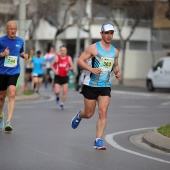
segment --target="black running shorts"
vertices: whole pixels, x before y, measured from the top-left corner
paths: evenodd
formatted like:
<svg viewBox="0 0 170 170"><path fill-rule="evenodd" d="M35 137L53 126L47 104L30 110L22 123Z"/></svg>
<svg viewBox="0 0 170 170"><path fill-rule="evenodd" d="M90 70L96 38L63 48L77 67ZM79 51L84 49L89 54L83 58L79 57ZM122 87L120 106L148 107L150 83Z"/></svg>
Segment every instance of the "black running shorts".
<svg viewBox="0 0 170 170"><path fill-rule="evenodd" d="M37 74L33 73L32 76L35 77L42 78L43 76L43 74Z"/></svg>
<svg viewBox="0 0 170 170"><path fill-rule="evenodd" d="M46 73L46 75L50 75L51 68L47 68Z"/></svg>
<svg viewBox="0 0 170 170"><path fill-rule="evenodd" d="M67 76L63 77L55 75L55 84L64 85L62 84L67 84L69 81L69 77Z"/></svg>
<svg viewBox="0 0 170 170"><path fill-rule="evenodd" d="M7 90L8 86L13 85L17 87L18 86L19 78L19 74L9 75L1 75L0 73L0 91L2 91Z"/></svg>
<svg viewBox="0 0 170 170"><path fill-rule="evenodd" d="M32 73L32 70L34 69L30 68L26 68L25 72L28 73Z"/></svg>
<svg viewBox="0 0 170 170"><path fill-rule="evenodd" d="M93 87L85 85L83 85L83 86L80 93L83 94L84 97L90 100L95 100L100 96L107 96L111 97L111 88L109 87Z"/></svg>

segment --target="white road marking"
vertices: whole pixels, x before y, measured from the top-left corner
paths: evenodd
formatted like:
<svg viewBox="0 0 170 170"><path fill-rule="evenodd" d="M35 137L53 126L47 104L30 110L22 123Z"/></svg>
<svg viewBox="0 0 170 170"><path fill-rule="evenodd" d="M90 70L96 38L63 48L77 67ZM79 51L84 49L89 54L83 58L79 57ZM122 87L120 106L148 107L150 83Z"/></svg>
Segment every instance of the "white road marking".
<svg viewBox="0 0 170 170"><path fill-rule="evenodd" d="M55 100L55 96L51 95L47 96L49 97L48 99L43 98L44 97L47 97L45 96L44 96L43 95L41 100L41 98L33 101L32 100L26 101L24 100L23 102L28 102L30 105L30 103L34 104L41 103L49 102ZM21 102L22 104L22 101L20 101Z"/></svg>
<svg viewBox="0 0 170 170"><path fill-rule="evenodd" d="M153 93L139 92L124 91L115 90L111 90L111 93L114 94L123 94L121 95L125 94L123 95L139 96L150 97L154 97L163 98L170 99L170 95L169 94L159 93Z"/></svg>
<svg viewBox="0 0 170 170"><path fill-rule="evenodd" d="M46 99L40 100L33 102L36 103L42 103L52 101L56 98L54 97L56 96L52 95L47 96L50 98ZM44 97L45 97L45 96L44 95Z"/></svg>
<svg viewBox="0 0 170 170"><path fill-rule="evenodd" d="M161 105L166 106L166 105L170 105L170 101L166 102L161 103Z"/></svg>
<svg viewBox="0 0 170 170"><path fill-rule="evenodd" d="M165 163L169 163L170 165L170 161L165 160L161 159L146 155L130 150L129 150L125 148L124 148L114 141L114 137L117 135L118 135L122 134L136 131L140 131L144 130L153 129L153 127L149 127L151 128L146 128L136 129L124 131L118 132L111 134L109 134L105 136L105 140L112 146L115 148L116 148L125 152L133 154L139 156L150 159L161 162Z"/></svg>
<svg viewBox="0 0 170 170"><path fill-rule="evenodd" d="M141 92L137 92L125 91L113 90L110 92L117 94L121 94L134 95L144 96L149 97L153 96L153 94Z"/></svg>

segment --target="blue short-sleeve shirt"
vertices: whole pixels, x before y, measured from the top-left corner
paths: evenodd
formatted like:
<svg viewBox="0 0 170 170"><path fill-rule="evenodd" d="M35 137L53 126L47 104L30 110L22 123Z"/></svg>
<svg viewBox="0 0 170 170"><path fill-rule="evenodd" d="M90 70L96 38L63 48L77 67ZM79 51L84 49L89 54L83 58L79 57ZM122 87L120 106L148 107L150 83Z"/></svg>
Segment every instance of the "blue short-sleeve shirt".
<svg viewBox="0 0 170 170"><path fill-rule="evenodd" d="M4 57L0 57L0 74L5 75L10 75L19 74L20 72L20 52L21 54L24 50L24 41L23 39L16 36L15 39L11 39L6 35L0 38L0 53L2 52L8 47L10 54L9 52L9 56Z"/></svg>

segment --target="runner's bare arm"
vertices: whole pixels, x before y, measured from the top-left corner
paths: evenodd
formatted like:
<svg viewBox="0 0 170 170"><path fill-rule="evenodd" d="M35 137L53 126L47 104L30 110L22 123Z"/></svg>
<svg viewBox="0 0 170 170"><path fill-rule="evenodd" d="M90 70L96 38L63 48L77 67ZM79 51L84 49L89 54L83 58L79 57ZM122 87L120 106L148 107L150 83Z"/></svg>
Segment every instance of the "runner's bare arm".
<svg viewBox="0 0 170 170"><path fill-rule="evenodd" d="M78 59L77 62L78 65L84 69L89 71L93 73L94 74L100 74L101 70L100 68L93 68L89 66L86 64L86 60L90 59L91 58L96 56L97 54L97 48L95 44L93 44L89 46L81 55Z"/></svg>
<svg viewBox="0 0 170 170"><path fill-rule="evenodd" d="M115 75L115 76L117 79L120 78L121 75L120 74L119 64L118 63L119 51L115 48L116 53L115 64L113 71Z"/></svg>

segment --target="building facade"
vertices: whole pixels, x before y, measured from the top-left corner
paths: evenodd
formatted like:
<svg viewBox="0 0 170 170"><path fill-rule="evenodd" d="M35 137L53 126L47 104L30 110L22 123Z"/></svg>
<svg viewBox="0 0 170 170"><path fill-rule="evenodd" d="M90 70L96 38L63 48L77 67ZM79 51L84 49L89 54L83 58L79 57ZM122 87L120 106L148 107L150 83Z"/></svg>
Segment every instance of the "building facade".
<svg viewBox="0 0 170 170"><path fill-rule="evenodd" d="M127 43L126 48L125 62L124 69L124 79L145 79L148 71L157 59L161 57L166 55L170 50L170 32L168 29L164 30L160 29L153 29L152 24L152 20L148 19L146 20L140 20L140 22L136 28L131 38ZM29 31L27 31L25 39L26 41L26 49L32 48L32 47L36 50L41 50L45 54L49 45L54 45L57 51L61 45L64 44L68 47L68 52L75 60L77 56L77 43L79 43L79 51L83 51L89 44L89 33L80 28L75 24L71 27L68 28L58 36L54 39L56 32L58 31L56 27L52 26L46 19L41 18L38 26L34 32L33 40L32 38L31 42L31 46L30 48ZM85 27L89 27L90 33L91 42L93 43L100 40L100 33L102 22L106 21L106 17L98 16L93 18L93 22L89 25L88 23ZM122 36L126 38L129 34L131 30L131 22L133 22L133 18L126 18L125 22L122 28ZM117 30L114 35L113 44L120 52L119 62L121 67L122 59L122 51L120 43L120 37ZM86 9L85 9L89 16L91 16L91 12L92 4L91 0L88 0L86 5ZM0 36L4 33L2 26L0 30ZM0 8L0 15L7 15L2 13L3 9ZM9 11L8 9L8 15L13 15ZM8 7L10 9L10 3ZM6 3L6 8L8 6Z"/></svg>

